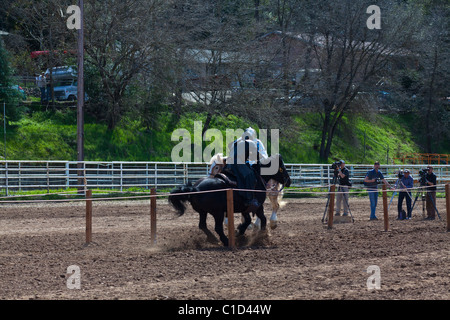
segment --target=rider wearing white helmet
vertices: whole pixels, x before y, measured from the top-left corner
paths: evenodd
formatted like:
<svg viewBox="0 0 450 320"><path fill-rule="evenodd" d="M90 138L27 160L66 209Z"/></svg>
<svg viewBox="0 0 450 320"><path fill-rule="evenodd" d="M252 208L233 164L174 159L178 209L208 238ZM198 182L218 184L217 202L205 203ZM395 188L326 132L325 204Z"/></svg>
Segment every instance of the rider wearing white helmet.
<svg viewBox="0 0 450 320"><path fill-rule="evenodd" d="M266 159L268 158L268 155L264 145L262 141L257 138L257 135L256 130L251 127L248 127L244 132L242 136L233 142L228 146L228 147L231 153L232 152L233 146L234 144L246 139L252 141L257 144L256 145L257 155L257 159L251 158L247 161L251 165L256 164L257 160Z"/></svg>

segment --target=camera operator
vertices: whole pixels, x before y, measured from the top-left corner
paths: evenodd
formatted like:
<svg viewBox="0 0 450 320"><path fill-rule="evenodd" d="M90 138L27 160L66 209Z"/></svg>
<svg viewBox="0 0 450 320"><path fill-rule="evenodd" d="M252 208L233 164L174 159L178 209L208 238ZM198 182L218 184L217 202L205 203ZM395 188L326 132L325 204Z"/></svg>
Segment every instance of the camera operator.
<svg viewBox="0 0 450 320"><path fill-rule="evenodd" d="M433 173L433 166L429 166L427 167L428 171L425 177L426 179L427 190L426 191L426 202L427 216L426 220L433 220L435 219L435 215L436 193L437 176Z"/></svg>
<svg viewBox="0 0 450 320"><path fill-rule="evenodd" d="M391 188L390 184L385 180L383 175L380 170L379 172L380 164L378 161L374 163L374 168L368 171L364 179L364 183L367 188L369 193L370 205L371 212L370 215L370 220L378 220L375 213L377 204L378 196L378 183L381 181L386 185Z"/></svg>
<svg viewBox="0 0 450 320"><path fill-rule="evenodd" d="M349 208L348 202L349 198L348 190L351 185L349 177L350 174L348 169L345 166L345 161L340 159L340 164L336 167L335 171L335 175L337 176L339 183L338 192L336 198L336 216L340 216L341 207L342 201L344 204L344 211L343 216L348 216Z"/></svg>
<svg viewBox="0 0 450 320"><path fill-rule="evenodd" d="M399 192L398 203L398 219L401 220L406 219L410 219L411 217L412 209L412 205L411 207L412 201L411 190L414 186L414 181L410 174L410 170L404 170L401 179L399 176L399 187L403 190ZM403 209L402 210L403 200L406 199L407 211L407 217L403 217L402 213Z"/></svg>

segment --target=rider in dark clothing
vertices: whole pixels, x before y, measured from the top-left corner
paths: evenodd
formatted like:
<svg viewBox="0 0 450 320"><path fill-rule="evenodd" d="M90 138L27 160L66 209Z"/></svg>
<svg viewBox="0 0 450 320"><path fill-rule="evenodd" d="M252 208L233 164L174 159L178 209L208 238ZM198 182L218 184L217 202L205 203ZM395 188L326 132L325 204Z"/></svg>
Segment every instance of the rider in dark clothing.
<svg viewBox="0 0 450 320"><path fill-rule="evenodd" d="M249 164L250 161L258 161L261 156L256 143L251 138L247 132L245 132L241 139L236 140L232 145L229 156L227 159L227 165L236 177L237 179L238 188L250 190L254 190L256 185L256 176L254 171ZM242 191L239 192L245 200L245 204L251 211L256 209L261 205L254 196L254 192Z"/></svg>

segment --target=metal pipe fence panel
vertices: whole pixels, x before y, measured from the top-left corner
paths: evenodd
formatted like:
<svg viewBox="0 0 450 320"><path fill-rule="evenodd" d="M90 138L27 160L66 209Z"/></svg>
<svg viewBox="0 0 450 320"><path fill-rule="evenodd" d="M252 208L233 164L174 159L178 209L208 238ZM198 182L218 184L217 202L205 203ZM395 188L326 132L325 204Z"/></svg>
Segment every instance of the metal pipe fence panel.
<svg viewBox="0 0 450 320"><path fill-rule="evenodd" d="M210 165L203 163L146 162L97 162L91 161L87 162L65 161L11 161L0 162L0 188L7 195L11 192L40 189L47 190L77 188L96 188L120 190L135 188L148 190L152 188L169 188L195 181L208 175ZM285 164L289 173L294 187L319 186L326 186L332 183L334 172L329 164ZM409 169L416 182L419 178L418 172L426 165L382 165L380 170L389 182L394 183L397 179L398 170ZM373 165L347 164L353 185L362 187L364 178L367 172L372 169ZM437 176L438 184L450 183L450 165L434 165L434 172Z"/></svg>

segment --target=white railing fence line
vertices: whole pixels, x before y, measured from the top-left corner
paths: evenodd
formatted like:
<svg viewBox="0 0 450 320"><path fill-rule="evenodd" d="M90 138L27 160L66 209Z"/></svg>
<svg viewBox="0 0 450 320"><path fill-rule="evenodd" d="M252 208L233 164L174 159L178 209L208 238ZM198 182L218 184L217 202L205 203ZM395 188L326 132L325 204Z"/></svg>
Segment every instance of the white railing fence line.
<svg viewBox="0 0 450 320"><path fill-rule="evenodd" d="M147 162L123 162L115 161L111 162L89 161L82 162L72 161L17 161L11 160L0 162L0 188L6 196L13 191L22 191L38 189L51 190L55 189L84 188L98 188L122 190L132 188L169 188L189 182L193 182L208 175L209 165L204 163ZM302 187L309 186L323 186L332 183L333 171L330 164L285 164L294 186ZM380 169L388 181L393 182L397 181L397 172L401 169L409 169L415 180L419 179L418 171L427 165L382 165ZM354 186L361 186L365 175L368 170L372 169L373 165L347 164L351 179ZM439 184L450 183L450 165L433 165Z"/></svg>

